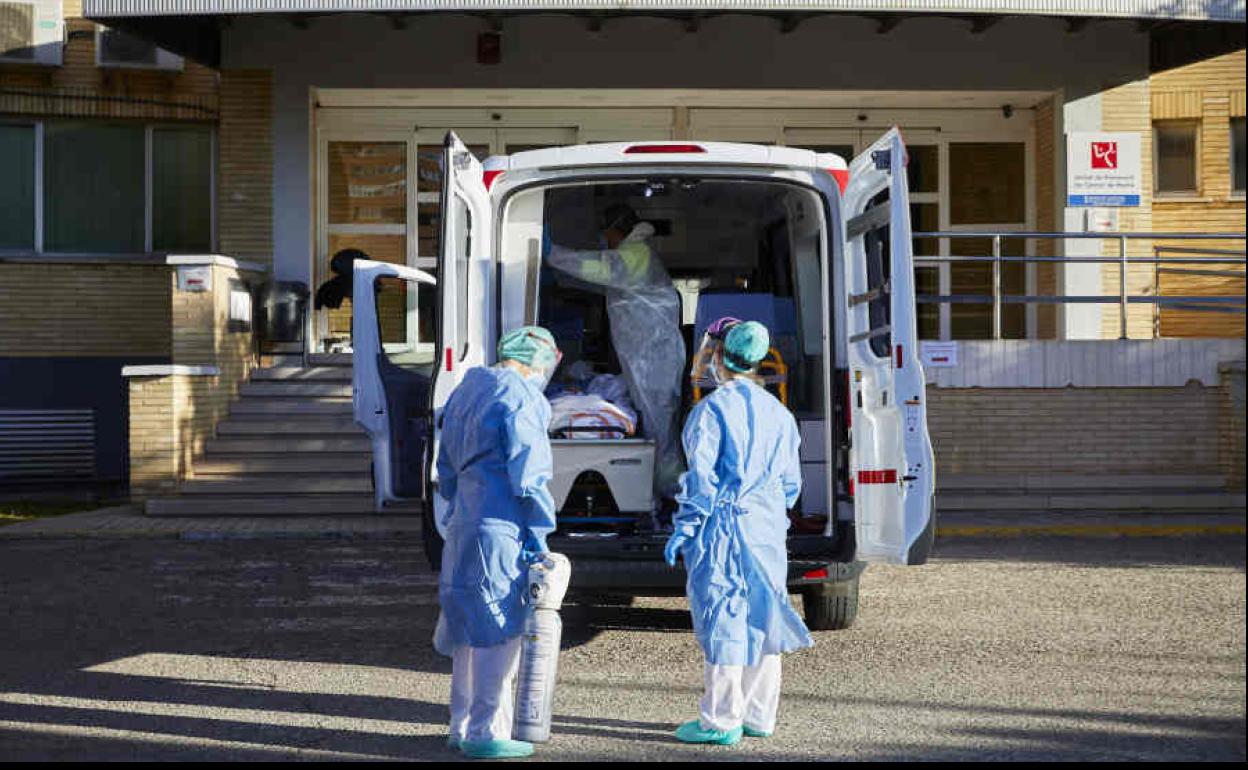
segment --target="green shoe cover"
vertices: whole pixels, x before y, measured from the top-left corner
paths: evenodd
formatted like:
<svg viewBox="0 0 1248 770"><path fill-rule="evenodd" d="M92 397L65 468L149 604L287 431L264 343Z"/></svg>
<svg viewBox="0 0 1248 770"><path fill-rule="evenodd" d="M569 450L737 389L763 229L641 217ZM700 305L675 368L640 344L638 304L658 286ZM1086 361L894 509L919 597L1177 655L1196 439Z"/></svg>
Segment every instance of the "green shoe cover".
<svg viewBox="0 0 1248 770"><path fill-rule="evenodd" d="M459 746L465 756L475 759L493 759L518 758L531 756L534 750L533 745L527 742L511 740L491 740L475 742L465 741Z"/></svg>
<svg viewBox="0 0 1248 770"><path fill-rule="evenodd" d="M748 737L755 738L767 738L772 735L772 731L765 731L752 728L747 725L743 725L743 734Z"/></svg>
<svg viewBox="0 0 1248 770"><path fill-rule="evenodd" d="M742 739L743 729L739 727L729 731L706 730L702 728L698 720L693 720L680 725L675 733L676 737L683 742L701 744L734 745Z"/></svg>

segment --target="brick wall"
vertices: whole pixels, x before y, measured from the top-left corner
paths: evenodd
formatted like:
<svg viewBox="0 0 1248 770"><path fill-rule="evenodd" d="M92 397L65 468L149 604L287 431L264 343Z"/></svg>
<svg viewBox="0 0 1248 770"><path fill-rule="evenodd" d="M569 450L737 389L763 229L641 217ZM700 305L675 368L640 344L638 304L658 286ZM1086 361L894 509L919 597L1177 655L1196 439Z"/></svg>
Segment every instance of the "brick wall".
<svg viewBox="0 0 1248 770"><path fill-rule="evenodd" d="M58 357L65 356L167 358L171 355L169 269L166 265L102 264L0 263L0 356Z"/></svg>
<svg viewBox="0 0 1248 770"><path fill-rule="evenodd" d="M246 380L255 361L253 333L229 330L228 317L230 280L248 276L233 268L213 265L211 291L199 293L177 291L175 273L169 285L172 309L172 345L174 365L215 366L219 371L214 375L176 374L130 378L130 470L131 497L139 499L172 492L179 481L188 475L195 457L202 454L205 442L214 435L216 423L227 414L231 402L236 398L239 385Z"/></svg>
<svg viewBox="0 0 1248 770"><path fill-rule="evenodd" d="M1141 137L1141 201L1140 207L1119 209L1119 230L1123 232L1153 232L1153 157L1150 108L1150 80L1140 80L1102 93L1102 131L1138 132ZM1128 308L1127 336L1134 339L1148 339L1154 336L1154 305L1135 303ZM1153 294L1154 270L1151 265L1134 265L1128 269L1127 290L1130 295ZM1120 314L1118 305L1102 306L1102 336L1112 340L1120 336ZM1120 292L1120 270L1116 265L1107 264L1102 267L1102 294L1116 297ZM1153 255L1152 241L1140 239L1128 241L1127 255L1149 257ZM1107 239L1103 253L1107 256L1118 256L1119 243Z"/></svg>
<svg viewBox="0 0 1248 770"><path fill-rule="evenodd" d="M1206 387L1195 383L1176 388L1064 388L1058 389L928 388L928 418L935 450L938 473L1147 473L1190 474L1231 473L1235 445L1224 417L1228 401L1225 387ZM1243 436L1241 408L1238 447L1239 464L1242 468Z"/></svg>
<svg viewBox="0 0 1248 770"><path fill-rule="evenodd" d="M118 118L188 120L212 120L217 110L217 72L188 60L180 71L103 68L96 64L96 24L81 18L81 0L67 0L63 5L66 39L63 51L63 65L58 67L0 64L0 86L8 90L0 95L0 112L24 114Z"/></svg>
<svg viewBox="0 0 1248 770"><path fill-rule="evenodd" d="M1245 436L1246 432L1245 413L1245 362L1239 361L1225 364L1220 369L1222 384L1226 396L1222 401L1219 419L1222 428L1221 435L1223 461L1228 475L1228 487L1242 491L1245 487Z"/></svg>
<svg viewBox="0 0 1248 770"><path fill-rule="evenodd" d="M1245 50L1241 50L1155 75L1152 79L1151 110L1153 120L1175 119L1200 121L1198 148L1198 190L1194 198L1159 197L1153 200L1153 223L1158 232L1244 232L1246 223L1244 195L1232 195L1230 160L1230 118L1244 116ZM1161 312L1160 329L1162 336L1189 337L1213 336L1244 337L1245 329L1243 314L1174 310ZM1160 280L1163 295L1244 295L1244 278L1166 274ZM1244 250L1243 240L1202 242L1198 247ZM1230 265L1217 267L1223 270L1233 269ZM1168 245L1183 246L1178 241Z"/></svg>
<svg viewBox="0 0 1248 770"><path fill-rule="evenodd" d="M1034 128L1035 135L1034 150L1035 182L1035 228L1039 231L1051 232L1061 230L1058 225L1055 204L1056 166L1055 120L1056 100L1052 97L1036 105ZM1056 305L1038 304L1036 308L1036 336L1040 339L1054 339L1057 335L1057 309ZM1037 295L1057 295L1057 270L1055 265L1040 263L1035 265ZM1036 243L1035 252L1038 256L1054 256L1055 241L1040 238Z"/></svg>
<svg viewBox="0 0 1248 770"><path fill-rule="evenodd" d="M218 174L218 239L220 252L231 256L271 264L273 251L272 138L272 77L270 72L255 70L224 70L221 74L221 107L218 138L219 155Z"/></svg>

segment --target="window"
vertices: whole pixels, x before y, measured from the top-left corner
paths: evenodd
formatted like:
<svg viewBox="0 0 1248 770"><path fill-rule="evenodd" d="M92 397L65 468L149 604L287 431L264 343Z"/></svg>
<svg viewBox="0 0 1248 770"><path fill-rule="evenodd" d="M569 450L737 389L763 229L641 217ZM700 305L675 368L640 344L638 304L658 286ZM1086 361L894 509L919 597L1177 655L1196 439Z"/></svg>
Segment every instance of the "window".
<svg viewBox="0 0 1248 770"><path fill-rule="evenodd" d="M110 253L141 252L145 250L144 131L142 126L65 123L49 123L45 128L44 166L44 248L52 252L101 252Z"/></svg>
<svg viewBox="0 0 1248 770"><path fill-rule="evenodd" d="M6 171L0 175L0 250L12 249L31 250L35 249L35 164L36 128L32 125L12 125L0 124L0 167Z"/></svg>
<svg viewBox="0 0 1248 770"><path fill-rule="evenodd" d="M1198 190L1197 163L1199 122L1190 121L1156 121L1154 125L1155 191L1159 195L1171 194L1195 194Z"/></svg>
<svg viewBox="0 0 1248 770"><path fill-rule="evenodd" d="M1245 192L1245 180L1248 157L1245 145L1245 117L1237 117L1230 120L1231 133L1231 159L1232 192L1242 196Z"/></svg>
<svg viewBox="0 0 1248 770"><path fill-rule="evenodd" d="M889 357L891 352L891 297L890 274L891 268L890 229L887 225L873 229L865 233L863 242L866 258L868 293L873 296L868 303L868 313L870 324L869 346L878 357ZM885 190L870 201L865 211L870 211L879 206L889 207L889 191Z"/></svg>
<svg viewBox="0 0 1248 770"><path fill-rule="evenodd" d="M212 248L212 134L204 127L153 128L152 135L152 249L156 251L206 251Z"/></svg>
<svg viewBox="0 0 1248 770"><path fill-rule="evenodd" d="M81 253L204 252L213 249L213 135L210 126L150 126L121 123L54 121L28 124L0 124L0 211L0 249L50 253Z"/></svg>
<svg viewBox="0 0 1248 770"><path fill-rule="evenodd" d="M460 361L466 355L468 347L469 329L469 295L468 291L469 275L469 255L471 247L471 215L469 207L464 199L456 195L453 202L456 230L454 236L458 246L454 269L456 273L457 312L456 329Z"/></svg>

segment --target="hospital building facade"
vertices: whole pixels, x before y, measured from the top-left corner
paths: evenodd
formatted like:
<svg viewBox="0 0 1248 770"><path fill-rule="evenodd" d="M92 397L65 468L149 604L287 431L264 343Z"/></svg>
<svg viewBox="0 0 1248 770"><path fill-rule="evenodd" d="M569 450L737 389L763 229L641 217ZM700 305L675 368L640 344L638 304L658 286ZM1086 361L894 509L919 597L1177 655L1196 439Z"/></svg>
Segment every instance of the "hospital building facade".
<svg viewBox="0 0 1248 770"><path fill-rule="evenodd" d="M343 248L437 272L442 140L453 129L480 158L551 146L633 140L731 141L800 147L854 157L891 126L901 127L908 147L913 230L916 254L937 258L916 265L922 338L958 344L958 368L930 372L932 428L939 468L953 475L1167 473L1214 479L1219 490L1243 485L1244 3L1226 0L1035 2L743 2L518 2L505 0L0 0L0 486L68 479L138 498L170 496L198 478L226 480L248 455L223 451L206 462L209 444L275 438L321 441L331 454L319 464L309 450L304 472L362 461L349 416L350 383L330 373L319 381L324 412L237 410L240 395L290 385L261 372L271 363L349 364L350 312L306 310L298 343L263 347L254 318L255 288L272 281L316 287L331 277L329 258ZM1132 205L1069 206L1068 148L1072 136L1093 133L1138 135L1139 200ZM1213 269L1155 263L1097 263L956 261L993 256L1240 256ZM1176 302L993 302L990 296L1115 298L1124 290L1132 296L1215 297L1219 300ZM1086 434L1080 453L1070 451L1070 431ZM1043 234L1091 232L1104 236L1076 240ZM1193 241L1162 235L1229 235ZM1019 437L984 446L986 435Z"/></svg>

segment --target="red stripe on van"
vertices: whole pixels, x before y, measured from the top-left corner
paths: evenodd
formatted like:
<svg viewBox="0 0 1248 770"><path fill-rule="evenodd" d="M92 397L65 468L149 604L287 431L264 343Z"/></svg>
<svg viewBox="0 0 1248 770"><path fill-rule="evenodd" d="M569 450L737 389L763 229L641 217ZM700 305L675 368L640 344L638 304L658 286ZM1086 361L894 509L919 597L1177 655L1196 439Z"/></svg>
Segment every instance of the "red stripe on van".
<svg viewBox="0 0 1248 770"><path fill-rule="evenodd" d="M828 173L832 176L840 191L843 195L847 187L849 174L847 169L829 169Z"/></svg>
<svg viewBox="0 0 1248 770"><path fill-rule="evenodd" d="M446 371L450 372L453 368L453 349L449 347L446 350L445 358L446 362Z"/></svg>
<svg viewBox="0 0 1248 770"><path fill-rule="evenodd" d="M860 470L858 473L858 480L859 484L893 484L897 482L897 474L895 469L888 469L886 470Z"/></svg>

